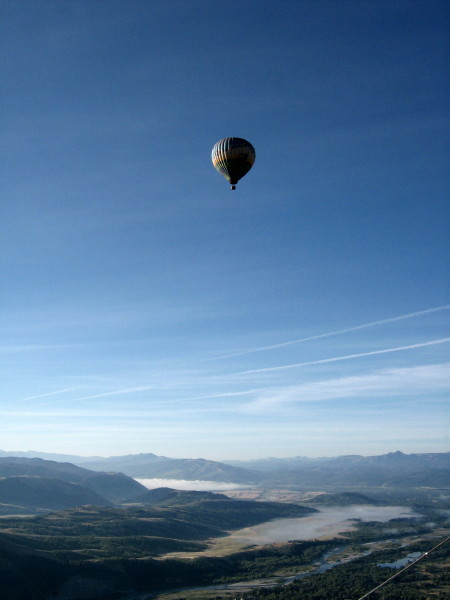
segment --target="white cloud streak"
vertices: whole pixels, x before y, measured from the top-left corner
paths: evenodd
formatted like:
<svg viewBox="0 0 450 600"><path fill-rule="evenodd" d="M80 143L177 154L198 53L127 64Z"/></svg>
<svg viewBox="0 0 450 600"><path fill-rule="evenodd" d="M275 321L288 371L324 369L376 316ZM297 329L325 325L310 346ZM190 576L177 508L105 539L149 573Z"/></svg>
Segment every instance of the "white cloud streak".
<svg viewBox="0 0 450 600"><path fill-rule="evenodd" d="M188 416L210 415L212 411L239 413L271 412L281 407L343 399L360 398L363 402L370 398L380 397L389 398L403 396L425 396L429 393L436 397L436 393L450 391L450 362L420 366L378 370L364 375L343 377L288 386L282 386L213 395L208 398L222 398L251 395L247 402L236 405L219 407L215 406L196 407L179 405L170 420L183 419ZM104 418L138 423L144 419L168 419L167 410L133 408L111 409L103 410L97 407L87 409L50 411L4 412L2 417L43 418ZM186 398L171 401L183 403ZM364 412L368 411L365 405Z"/></svg>
<svg viewBox="0 0 450 600"><path fill-rule="evenodd" d="M49 397L57 395L63 394L77 390L78 390L83 386L77 386L75 387L67 388L51 392L49 392L42 394L30 396L22 399L19 401L23 402L31 400Z"/></svg>
<svg viewBox="0 0 450 600"><path fill-rule="evenodd" d="M141 386L131 387L123 389L106 392L79 397L73 400L76 401L88 400L127 394L138 393L158 389L152 385L147 385L145 386Z"/></svg>
<svg viewBox="0 0 450 600"><path fill-rule="evenodd" d="M78 398L75 400L85 400L111 396L152 390L159 389L151 386L141 386L143 387L138 387L107 392L94 395ZM222 398L246 395L251 394L258 390L245 390L247 391L231 392L221 393L187 397L180 398L184 401L198 400ZM167 403L167 400L163 400L162 403ZM175 402L177 399L174 399Z"/></svg>
<svg viewBox="0 0 450 600"><path fill-rule="evenodd" d="M254 412L266 409L273 409L281 406L309 402L328 401L337 399L358 397L362 399L371 397L409 395L423 395L430 391L434 393L450 389L450 363L445 363L404 368L380 370L366 375L345 377L307 383L299 385L282 387L264 392L254 401L241 408L241 410Z"/></svg>
<svg viewBox="0 0 450 600"><path fill-rule="evenodd" d="M276 349L295 344L341 335L352 332L391 323L439 312L450 309L450 305L445 305L436 307L410 313L386 319L371 322L339 330L316 335L266 346L245 350L235 352L208 359L209 360L216 360L245 355L253 353Z"/></svg>
<svg viewBox="0 0 450 600"><path fill-rule="evenodd" d="M446 343L450 342L450 337L419 343L410 345L409 345L361 353L321 359L313 361L309 361L287 365L283 365L274 367L268 367L248 370L236 373L233 375L244 375L269 372L291 369L306 366L329 363L365 357L409 350Z"/></svg>

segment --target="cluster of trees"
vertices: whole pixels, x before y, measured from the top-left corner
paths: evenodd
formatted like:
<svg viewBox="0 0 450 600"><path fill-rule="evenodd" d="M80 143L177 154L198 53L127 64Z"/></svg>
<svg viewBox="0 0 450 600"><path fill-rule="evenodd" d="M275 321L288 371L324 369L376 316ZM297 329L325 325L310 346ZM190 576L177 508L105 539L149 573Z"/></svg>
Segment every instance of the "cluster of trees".
<svg viewBox="0 0 450 600"><path fill-rule="evenodd" d="M355 522L356 529L345 534L340 540L299 542L294 540L288 544L253 548L223 557L204 556L191 560L155 558L162 554L177 551L197 551L203 549L207 538L223 535L227 530L251 525L275 518L300 516L312 511L308 508L280 503L235 501L221 497L216 498L190 496L178 505L138 506L125 509L110 507L82 507L29 518L3 518L0 522L0 596L17 600L45 600L54 596L63 597L67 587L72 597L83 594L86 599L117 600L131 593L154 593L164 590L204 586L278 576L285 578L309 571L338 545L361 554L365 542L428 532L437 526L444 527L445 514L430 507L424 519L395 519L387 523L371 522ZM403 549L392 543L397 548L364 556L320 574L296 580L288 585L276 586L271 589L257 589L243 597L264 600L288 600L292 598L310 600L354 600L388 578L392 570L379 564L399 559L411 551L423 552L429 549L429 543ZM433 554L433 560L426 559L393 583L384 587L372 600L417 600L427 598L428 588L433 590L433 600L439 599L438 591L450 589L447 572L436 567L448 559L450 544L446 544ZM211 592L211 598L219 598L218 592ZM167 502L166 492L159 500Z"/></svg>
<svg viewBox="0 0 450 600"><path fill-rule="evenodd" d="M202 540L223 535L229 530L254 525L275 518L303 516L316 511L314 509L293 505L270 502L260 502L225 500L219 499L195 502L176 506L150 507L138 507L125 509L108 507L82 507L34 517L29 519L6 517L0 521L0 530L16 533L22 541L27 539L30 546L43 550L55 550L59 547L65 550L73 547L77 550L91 547L94 537L97 548L103 547L113 539L129 541L135 548L139 537L145 542L145 538L151 538L161 546L166 539L165 551L159 547L142 555L157 555L165 552L179 550L201 550L204 546Z"/></svg>
<svg viewBox="0 0 450 600"><path fill-rule="evenodd" d="M274 546L244 551L224 557L203 557L192 560L168 559L164 560L127 558L104 559L99 548L98 561L69 561L44 559L39 553L24 554L15 561L13 569L3 573L0 565L0 590L8 597L13 597L17 600L44 600L69 583L73 587L77 585L84 589L88 580L93 590L91 598L110 600L122 597L131 591L141 593L183 588L207 586L213 584L268 577L277 573L287 574L309 569L311 564L322 559L325 554L336 548L336 540L328 541L294 542L281 546ZM337 566L326 572L268 589L257 589L241 596L247 600L302 600L354 600L385 580L393 573L393 569L379 565L394 560L414 551L423 552L429 549L430 544L422 542L404 549L394 549L376 552L348 563ZM446 597L450 588L450 574L442 567L450 559L450 544L446 544L400 577L398 581L388 585L373 596L374 600L422 600L429 597L428 592L433 589L433 600ZM7 548L14 535L0 541L3 548ZM211 592L211 598L221 598L217 592ZM20 573L26 568L27 578Z"/></svg>
<svg viewBox="0 0 450 600"><path fill-rule="evenodd" d="M418 519L402 518L392 519L386 523L374 521L366 522L358 522L356 530L345 532L345 537L355 542L362 543L369 542L375 540L390 538L394 539L408 535L426 534L439 525L444 525L448 520L447 516L441 512L428 511L428 519Z"/></svg>
<svg viewBox="0 0 450 600"><path fill-rule="evenodd" d="M395 573L392 568L378 566L395 555L395 559L399 557L399 552L383 551L356 560L347 564L338 566L322 574L296 581L287 586L278 586L271 589L259 589L240 596L246 600L331 600L355 600L385 581ZM450 556L450 543L443 546L434 553L373 594L370 600L422 600L426 599L441 600L448 598L450 587L450 572L448 568L448 560ZM430 545L422 542L408 548L404 553L415 551L425 552Z"/></svg>
<svg viewBox="0 0 450 600"><path fill-rule="evenodd" d="M320 557L333 546L334 542L311 542L293 543L280 547L273 547L238 553L224 557L203 557L192 560L168 559L164 560L135 558L105 559L101 556L101 548L96 556L102 560L96 561L81 560L63 560L63 556L60 552L57 559L23 547L19 553L13 536L2 534L0 538L0 592L2 596L19 600L43 600L55 594L56 590L70 582L72 587L79 585L81 590L88 580L93 588L92 598L105 600L123 596L131 591L142 592L154 592L159 590L209 585L213 583L232 581L238 577L253 578L264 576L277 570L299 569L301 565L306 566ZM95 581L98 588L92 586Z"/></svg>

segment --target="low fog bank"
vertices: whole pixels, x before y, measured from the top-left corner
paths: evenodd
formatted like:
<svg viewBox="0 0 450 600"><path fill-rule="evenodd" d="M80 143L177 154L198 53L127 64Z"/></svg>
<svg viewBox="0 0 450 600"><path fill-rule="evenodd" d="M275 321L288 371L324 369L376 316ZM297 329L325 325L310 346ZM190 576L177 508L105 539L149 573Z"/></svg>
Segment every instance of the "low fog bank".
<svg viewBox="0 0 450 600"><path fill-rule="evenodd" d="M235 483L195 480L160 479L155 478L151 479L136 479L139 483L143 485L148 489L154 489L163 487L186 491L198 491L221 492L231 490L252 488L251 486Z"/></svg>
<svg viewBox="0 0 450 600"><path fill-rule="evenodd" d="M352 505L347 507L320 508L318 513L299 518L276 519L268 522L242 529L231 534L232 539L243 544L263 544L282 543L293 539L300 540L308 540L326 537L333 537L342 532L351 530L355 528L354 518L364 522L371 521L386 522L391 519L406 518L418 518L422 516L410 508L402 506L387 506L379 507L368 505Z"/></svg>

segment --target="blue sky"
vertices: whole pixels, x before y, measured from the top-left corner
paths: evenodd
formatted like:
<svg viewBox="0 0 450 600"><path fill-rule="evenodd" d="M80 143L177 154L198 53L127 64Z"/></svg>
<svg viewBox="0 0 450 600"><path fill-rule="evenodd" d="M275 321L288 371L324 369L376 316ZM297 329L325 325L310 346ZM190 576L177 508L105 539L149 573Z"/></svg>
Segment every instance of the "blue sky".
<svg viewBox="0 0 450 600"><path fill-rule="evenodd" d="M304 1L108 0L4 0L1 26L2 130L1 275L2 337L1 348L0 449L107 455L147 452L174 457L201 457L219 460L273 456L325 456L354 453L449 451L449 412L448 145L448 2L435 1ZM210 164L213 143L228 135L248 138L256 149L256 163L234 193Z"/></svg>

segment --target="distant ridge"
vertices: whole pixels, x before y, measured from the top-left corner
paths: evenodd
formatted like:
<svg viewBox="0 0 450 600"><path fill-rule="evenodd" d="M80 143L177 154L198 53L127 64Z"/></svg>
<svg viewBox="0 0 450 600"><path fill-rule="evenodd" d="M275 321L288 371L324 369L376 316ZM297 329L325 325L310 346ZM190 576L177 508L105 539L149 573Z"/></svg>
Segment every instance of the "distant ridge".
<svg viewBox="0 0 450 600"><path fill-rule="evenodd" d="M88 462L92 460L96 460L98 461L103 460L103 457L98 456L90 457L85 457L77 455L57 453L53 453L33 451L8 451L0 450L0 457L12 457L35 458L41 458L47 460L51 460L59 462L67 462L74 463Z"/></svg>
<svg viewBox="0 0 450 600"><path fill-rule="evenodd" d="M199 480L204 480L220 482L241 483L257 482L260 476L259 472L251 473L248 469L237 467L224 463L203 459L174 459L149 453L144 453L104 458L98 457L84 457L72 455L41 453L35 451L19 452L7 452L0 450L0 458L43 458L47 460L59 461L62 459L75 465L95 471L119 472L138 479L153 478Z"/></svg>
<svg viewBox="0 0 450 600"><path fill-rule="evenodd" d="M450 480L450 453L407 454L397 451L382 455L368 456L353 455L318 458L295 457L287 458L269 458L260 460L220 462L203 459L174 459L149 453L103 458L72 457L72 464L52 462L56 465L66 464L65 469L84 469L84 476L75 482L88 485L84 478L89 477L89 487L102 494L109 477L110 488L107 498L113 501L122 501L133 494L120 492L119 477L128 478L149 479L169 479L195 481L199 480L263 486L268 487L291 486L301 489L325 489L329 486L362 486L415 487L426 486L448 488ZM19 457L0 451L8 456L0 457L0 468L4 461L38 461L43 459ZM55 470L51 472L30 473L51 476L55 476ZM98 471L104 472L101 477L92 473ZM118 486L114 497L113 486ZM62 467L53 466L56 470Z"/></svg>
<svg viewBox="0 0 450 600"><path fill-rule="evenodd" d="M109 470L122 472L132 477L141 479L150 478L180 479L193 480L205 480L218 482L247 483L259 480L260 474L245 468L238 467L223 463L200 458L196 459L173 459L148 453L144 454L111 457L97 461L93 460L83 464L93 470Z"/></svg>

